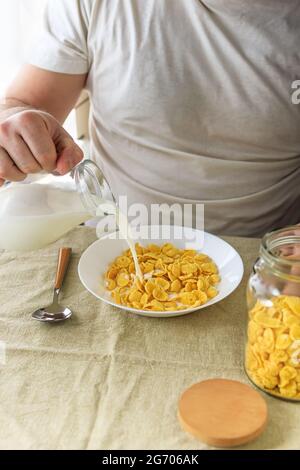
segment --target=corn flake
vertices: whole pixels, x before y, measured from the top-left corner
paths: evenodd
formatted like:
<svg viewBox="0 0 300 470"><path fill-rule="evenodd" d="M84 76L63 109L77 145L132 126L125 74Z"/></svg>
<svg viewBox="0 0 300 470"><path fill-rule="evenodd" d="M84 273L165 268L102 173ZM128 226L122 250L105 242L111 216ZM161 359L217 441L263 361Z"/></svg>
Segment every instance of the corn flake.
<svg viewBox="0 0 300 470"><path fill-rule="evenodd" d="M292 341L289 335L287 334L282 334L278 336L276 340L276 346L275 344L276 349L279 349L284 350L288 348L291 345Z"/></svg>
<svg viewBox="0 0 300 470"><path fill-rule="evenodd" d="M298 297L290 296L286 296L285 298L285 302L294 314L300 317L300 298Z"/></svg>
<svg viewBox="0 0 300 470"><path fill-rule="evenodd" d="M290 329L290 336L292 340L300 340L300 325L298 324L293 324Z"/></svg>

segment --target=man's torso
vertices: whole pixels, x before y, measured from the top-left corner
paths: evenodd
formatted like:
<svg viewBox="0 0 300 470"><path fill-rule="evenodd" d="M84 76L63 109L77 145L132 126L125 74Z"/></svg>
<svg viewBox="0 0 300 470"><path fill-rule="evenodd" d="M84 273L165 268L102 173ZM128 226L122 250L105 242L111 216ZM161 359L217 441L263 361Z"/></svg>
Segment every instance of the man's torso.
<svg viewBox="0 0 300 470"><path fill-rule="evenodd" d="M300 107L291 103L291 83L299 76L300 6L298 1L262 0L245 1L239 0L95 0L90 15L88 46L91 65L88 82L93 104L91 124L91 132L93 153L105 172L116 195L127 194L130 203L139 202L154 203L205 202L206 230L231 234L258 235L271 228L300 220L296 210L300 202Z"/></svg>

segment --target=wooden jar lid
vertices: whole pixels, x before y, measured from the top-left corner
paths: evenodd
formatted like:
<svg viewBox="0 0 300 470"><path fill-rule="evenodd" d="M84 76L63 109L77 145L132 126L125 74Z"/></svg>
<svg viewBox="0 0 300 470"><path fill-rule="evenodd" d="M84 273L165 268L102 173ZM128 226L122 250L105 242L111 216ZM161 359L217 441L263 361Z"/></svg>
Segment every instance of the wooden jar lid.
<svg viewBox="0 0 300 470"><path fill-rule="evenodd" d="M224 448L238 446L251 441L258 437L265 429L267 422L267 404L261 395L251 387L237 381L221 379L213 379L201 382L194 385L184 392L180 399L178 414L183 429L202 441L212 446Z"/></svg>

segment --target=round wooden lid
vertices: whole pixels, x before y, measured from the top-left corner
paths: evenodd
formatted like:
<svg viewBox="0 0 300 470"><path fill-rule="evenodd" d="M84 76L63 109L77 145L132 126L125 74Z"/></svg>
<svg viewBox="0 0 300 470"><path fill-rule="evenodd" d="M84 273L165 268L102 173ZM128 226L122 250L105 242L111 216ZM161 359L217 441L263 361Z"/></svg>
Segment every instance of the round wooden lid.
<svg viewBox="0 0 300 470"><path fill-rule="evenodd" d="M224 448L238 446L251 441L258 437L265 429L267 422L267 404L261 395L251 387L237 381L221 379L213 379L201 382L194 385L184 392L180 399L178 413L179 419L184 430L190 433L200 440L212 446Z"/></svg>

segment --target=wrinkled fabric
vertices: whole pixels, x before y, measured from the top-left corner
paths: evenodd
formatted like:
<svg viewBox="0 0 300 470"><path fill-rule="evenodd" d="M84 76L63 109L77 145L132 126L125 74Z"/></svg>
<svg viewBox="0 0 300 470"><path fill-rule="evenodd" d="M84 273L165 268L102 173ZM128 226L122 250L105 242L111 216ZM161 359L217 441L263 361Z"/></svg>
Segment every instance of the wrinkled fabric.
<svg viewBox="0 0 300 470"><path fill-rule="evenodd" d="M243 369L244 337L246 322L245 286L247 276L258 253L259 241L254 239L227 239L240 253L244 261L246 276L238 289L228 298L217 304L189 315L176 318L160 319L139 317L104 304L88 293L80 283L77 272L78 261L82 253L95 238L95 230L80 227L58 242L40 251L29 253L0 252L0 339L6 346L6 364L0 366L0 449L210 449L182 431L177 418L177 405L181 393L193 383L209 378L220 377L248 382ZM269 423L266 431L257 441L241 448L254 449L299 449L300 409L295 405L265 396L269 407ZM49 325L41 324L31 319L31 312L51 302L58 250L62 246L72 246L73 254L60 302L73 310L73 317L63 324Z"/></svg>

